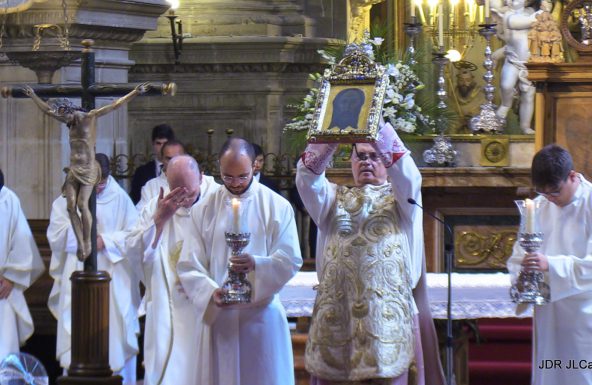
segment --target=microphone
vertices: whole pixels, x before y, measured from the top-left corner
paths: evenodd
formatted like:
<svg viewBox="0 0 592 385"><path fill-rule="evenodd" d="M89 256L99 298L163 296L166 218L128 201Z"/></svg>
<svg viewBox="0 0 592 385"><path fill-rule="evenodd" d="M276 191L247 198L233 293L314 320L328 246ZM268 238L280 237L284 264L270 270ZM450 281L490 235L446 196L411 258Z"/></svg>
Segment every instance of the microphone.
<svg viewBox="0 0 592 385"><path fill-rule="evenodd" d="M454 374L453 371L453 359L454 355L453 348L453 341L452 322L451 305L452 301L451 296L451 292L452 286L451 279L453 255L453 248L451 243L445 242L444 246L445 252L445 264L448 281L447 296L447 312L446 335L446 384L451 385L456 381L453 381ZM443 225L447 231L450 237L450 240L453 241L453 232L449 225L435 215L424 209L414 198L408 198L407 202L420 208L423 212Z"/></svg>
<svg viewBox="0 0 592 385"><path fill-rule="evenodd" d="M424 209L424 207L418 203L415 199L411 198L407 198L407 202L420 208L423 212L443 225L451 238L452 239L453 238L453 234L452 230L448 224L438 217L430 212ZM446 242L445 243L445 250L451 249L452 247L451 245Z"/></svg>

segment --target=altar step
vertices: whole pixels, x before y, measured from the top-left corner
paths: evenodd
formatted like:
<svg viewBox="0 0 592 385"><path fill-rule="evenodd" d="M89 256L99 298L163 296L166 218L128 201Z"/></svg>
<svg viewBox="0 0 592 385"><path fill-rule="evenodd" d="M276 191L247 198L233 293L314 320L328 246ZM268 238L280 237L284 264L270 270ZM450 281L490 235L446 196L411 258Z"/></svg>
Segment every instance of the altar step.
<svg viewBox="0 0 592 385"><path fill-rule="evenodd" d="M473 337L470 341L468 363L470 385L530 385L532 333L531 319L508 318L510 319L482 319L478 320L481 341L478 345Z"/></svg>

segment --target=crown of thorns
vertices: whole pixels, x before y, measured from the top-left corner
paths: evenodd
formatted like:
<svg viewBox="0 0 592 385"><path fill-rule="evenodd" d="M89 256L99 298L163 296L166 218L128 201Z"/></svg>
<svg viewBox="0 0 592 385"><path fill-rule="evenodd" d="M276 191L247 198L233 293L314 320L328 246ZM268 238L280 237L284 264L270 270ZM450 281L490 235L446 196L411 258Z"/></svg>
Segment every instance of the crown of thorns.
<svg viewBox="0 0 592 385"><path fill-rule="evenodd" d="M59 114L65 114L72 113L75 111L85 111L81 107L74 105L69 99L63 98L55 99L51 100L49 104L52 111Z"/></svg>

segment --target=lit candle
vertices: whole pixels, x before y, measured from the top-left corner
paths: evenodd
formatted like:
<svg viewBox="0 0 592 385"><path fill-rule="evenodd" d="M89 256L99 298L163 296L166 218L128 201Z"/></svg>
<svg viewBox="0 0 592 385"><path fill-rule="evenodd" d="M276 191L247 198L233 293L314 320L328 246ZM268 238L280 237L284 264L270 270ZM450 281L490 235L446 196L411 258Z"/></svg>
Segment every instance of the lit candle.
<svg viewBox="0 0 592 385"><path fill-rule="evenodd" d="M233 232L237 234L240 232L239 221L240 223L240 216L239 212L240 208L240 202L237 198L232 198L231 202L232 206L233 218Z"/></svg>
<svg viewBox="0 0 592 385"><path fill-rule="evenodd" d="M485 19L486 24L489 20L490 14L490 0L485 0L484 6L485 10L484 9L485 15Z"/></svg>
<svg viewBox="0 0 592 385"><path fill-rule="evenodd" d="M535 203L534 201L530 199L526 199L525 202L526 215L525 220L525 229L526 233L534 233L535 218Z"/></svg>
<svg viewBox="0 0 592 385"><path fill-rule="evenodd" d="M439 47L443 47L444 46L443 33L443 23L444 5L440 4L438 16L438 41Z"/></svg>
<svg viewBox="0 0 592 385"><path fill-rule="evenodd" d="M414 18L416 16L415 11L415 0L411 0L410 9L410 14L411 18Z"/></svg>

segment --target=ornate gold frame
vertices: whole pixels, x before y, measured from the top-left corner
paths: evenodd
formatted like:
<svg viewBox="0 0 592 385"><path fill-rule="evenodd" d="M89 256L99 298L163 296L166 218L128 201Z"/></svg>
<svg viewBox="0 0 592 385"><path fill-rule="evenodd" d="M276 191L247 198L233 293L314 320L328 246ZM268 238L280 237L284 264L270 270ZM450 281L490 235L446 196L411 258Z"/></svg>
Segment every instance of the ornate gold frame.
<svg viewBox="0 0 592 385"><path fill-rule="evenodd" d="M363 48L357 45L349 45L342 60L331 69L326 71L322 78L311 126L307 135L307 140L312 143L345 143L368 142L376 141L382 112L383 103L388 83L388 77L383 66L375 62L364 52Z"/></svg>

